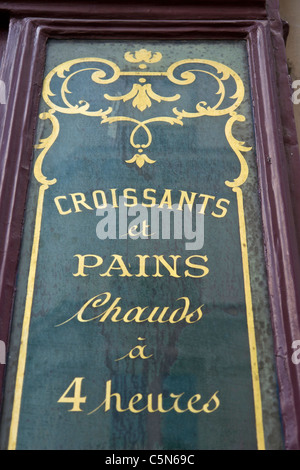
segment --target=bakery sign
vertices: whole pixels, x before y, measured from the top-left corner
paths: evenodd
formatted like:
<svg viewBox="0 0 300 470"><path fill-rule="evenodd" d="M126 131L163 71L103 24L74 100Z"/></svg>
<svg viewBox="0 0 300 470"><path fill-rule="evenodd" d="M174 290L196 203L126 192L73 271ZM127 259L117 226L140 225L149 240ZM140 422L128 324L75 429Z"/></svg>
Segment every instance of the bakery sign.
<svg viewBox="0 0 300 470"><path fill-rule="evenodd" d="M266 402L263 372L259 366L260 346L264 341L262 324L268 323L268 297L265 279L253 126L246 50L243 41L77 41L49 40L28 198L15 304L12 336L19 345L14 378L9 383L11 398L8 448L16 449L264 449L268 430L276 425L263 415Z"/></svg>

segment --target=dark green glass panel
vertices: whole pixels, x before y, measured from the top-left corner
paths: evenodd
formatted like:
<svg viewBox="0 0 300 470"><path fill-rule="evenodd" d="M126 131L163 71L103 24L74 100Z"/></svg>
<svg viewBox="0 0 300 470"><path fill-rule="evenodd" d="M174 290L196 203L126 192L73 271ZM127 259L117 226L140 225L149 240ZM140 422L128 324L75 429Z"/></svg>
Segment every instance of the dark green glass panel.
<svg viewBox="0 0 300 470"><path fill-rule="evenodd" d="M281 448L282 444L273 357L266 276L264 263L259 196L246 47L244 41L174 41L170 42L92 41L51 41L48 45L45 74L46 80L40 107L41 118L37 129L34 171L31 177L15 305L11 354L2 427L2 447L29 449L231 449ZM162 230L170 227L170 237L162 232L154 237L149 198L164 208ZM127 194L130 227L123 225L120 197ZM107 204L116 206L108 212L96 213L105 195ZM184 196L194 204L189 218L185 207L173 207L186 201ZM124 235L145 231L145 237ZM16 365L21 337L20 362ZM106 229L110 238L102 237Z"/></svg>

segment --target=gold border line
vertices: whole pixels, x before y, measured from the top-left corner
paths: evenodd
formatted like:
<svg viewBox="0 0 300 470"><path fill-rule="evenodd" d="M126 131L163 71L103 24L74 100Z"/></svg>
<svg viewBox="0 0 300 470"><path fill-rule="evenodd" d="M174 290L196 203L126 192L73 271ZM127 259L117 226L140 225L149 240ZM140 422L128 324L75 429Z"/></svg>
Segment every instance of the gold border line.
<svg viewBox="0 0 300 470"><path fill-rule="evenodd" d="M28 278L27 293L22 330L21 340L16 380L11 424L9 438L8 450L16 450L17 438L19 421L21 404L26 361L27 350L32 307L36 270L39 247L40 234L43 208L44 194L48 186L42 185L39 190L37 209L32 251Z"/></svg>
<svg viewBox="0 0 300 470"><path fill-rule="evenodd" d="M237 199L239 222L240 237L242 257L244 283L246 306L246 311L248 330L250 357L252 376L252 381L254 397L254 403L256 426L257 444L258 450L265 450L265 442L263 424L261 393L259 374L256 342L254 320L252 301L251 286L249 267L248 252L246 233L246 229L243 200L243 194L241 188L237 187L232 189L237 195Z"/></svg>
<svg viewBox="0 0 300 470"><path fill-rule="evenodd" d="M42 174L42 165L44 158L59 134L60 127L58 119L53 114L51 110L47 113L41 113L39 117L43 120L49 119L52 125L52 131L49 137L41 140L39 144L34 147L42 150L38 156L34 165L34 175L36 179L40 184L37 203L33 241L28 278L24 315L22 329L17 371L11 422L8 445L8 450L16 450L22 395L24 378L30 325L37 263L39 247L45 191L52 185L56 183L56 179L49 180Z"/></svg>

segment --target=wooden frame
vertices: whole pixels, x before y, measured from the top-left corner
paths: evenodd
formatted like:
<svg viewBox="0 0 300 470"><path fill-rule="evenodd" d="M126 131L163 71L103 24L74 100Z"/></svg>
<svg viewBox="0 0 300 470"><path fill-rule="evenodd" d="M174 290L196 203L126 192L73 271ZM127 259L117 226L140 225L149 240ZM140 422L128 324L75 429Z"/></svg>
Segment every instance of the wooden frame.
<svg viewBox="0 0 300 470"><path fill-rule="evenodd" d="M111 16L115 19L69 19L72 9L58 10L62 18L15 18L11 19L5 59L1 77L7 85L9 97L6 108L0 107L0 117L3 121L0 152L1 160L0 204L1 218L1 230L0 251L2 260L0 274L0 301L1 309L0 322L1 340L5 341L9 351L9 336L26 198L27 187L30 171L34 133L42 82L46 43L48 38L150 39L243 39L247 41L254 113L257 157L261 195L266 261L274 338L280 405L287 449L300 449L300 370L291 360L293 340L300 339L300 294L297 290L300 280L299 258L296 228L300 226L299 208L291 199L295 196L294 181L300 176L298 151L296 143L294 124L290 116L282 126L282 120L291 110L290 93L283 46L282 29L274 0L269 3L269 19L260 1L256 1L260 14L260 19L252 19L251 14L245 14L245 19L236 20L236 5L231 11L232 19L204 20L183 19L169 18L165 9L163 19L157 19L157 5L152 12L152 19L144 19L143 7L135 19L116 19L116 10ZM287 163L286 154L292 150L296 156L291 165ZM281 48L282 58L274 57L274 42ZM0 372L1 391L4 383L5 371L1 365ZM23 6L20 11L24 14L30 11ZM206 10L207 18L211 14Z"/></svg>

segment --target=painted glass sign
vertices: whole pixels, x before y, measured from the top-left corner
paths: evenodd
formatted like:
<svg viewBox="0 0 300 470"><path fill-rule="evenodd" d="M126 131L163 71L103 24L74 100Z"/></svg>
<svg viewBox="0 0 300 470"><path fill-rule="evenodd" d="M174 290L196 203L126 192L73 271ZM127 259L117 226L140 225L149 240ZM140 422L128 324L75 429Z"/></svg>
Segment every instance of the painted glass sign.
<svg viewBox="0 0 300 470"><path fill-rule="evenodd" d="M266 283L246 46L243 41L52 41L48 43L46 66L27 207L14 313L11 356L18 351L17 367L10 366L7 380L4 425L8 449L261 449L281 446L281 439L269 319L268 293Z"/></svg>

